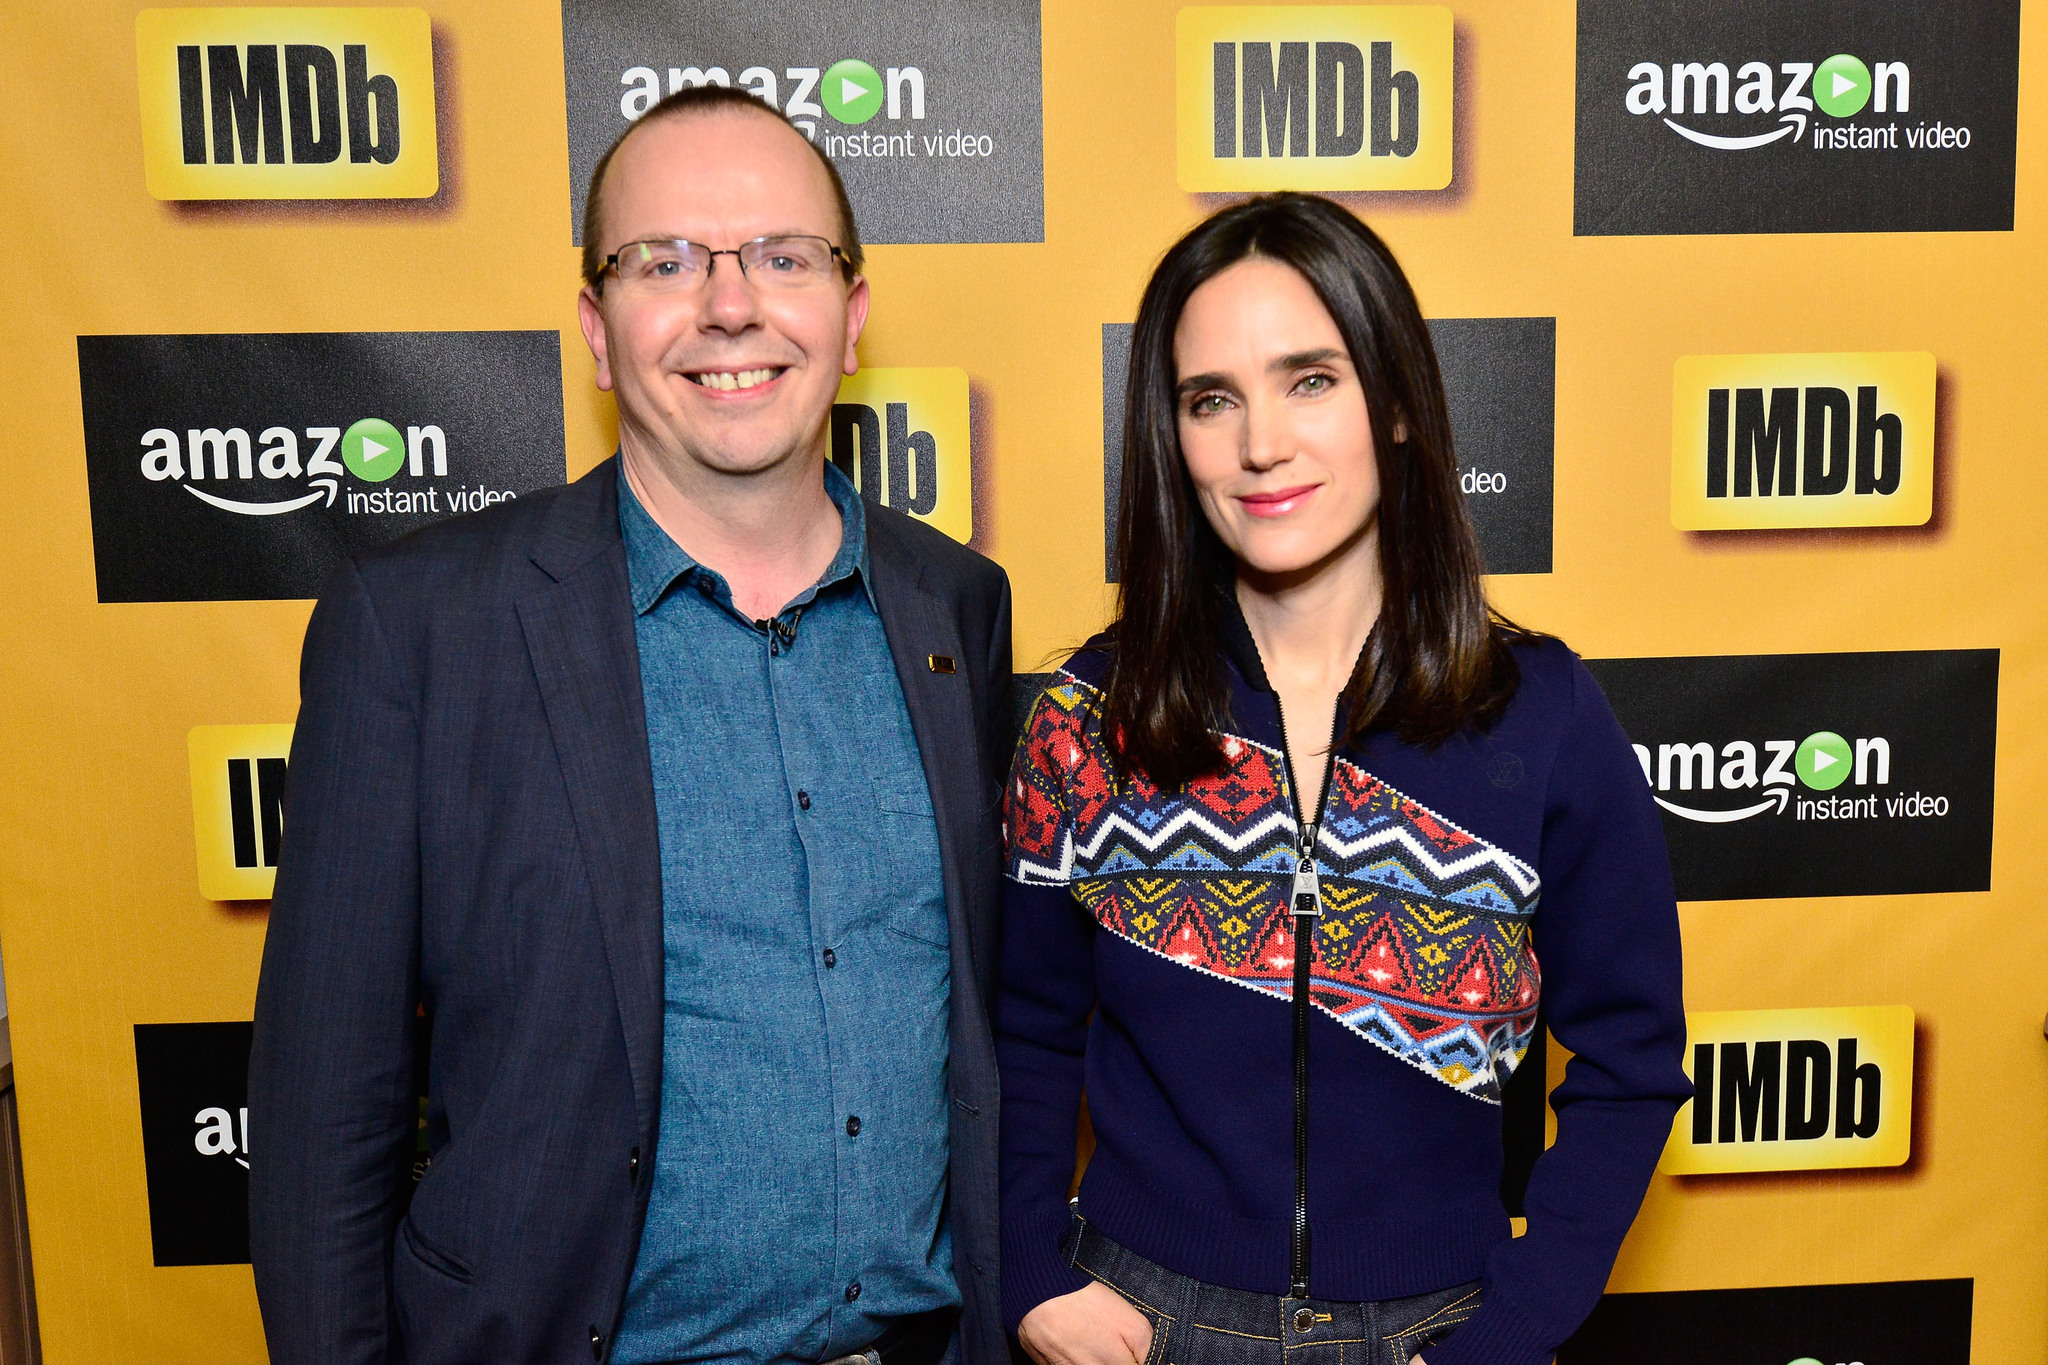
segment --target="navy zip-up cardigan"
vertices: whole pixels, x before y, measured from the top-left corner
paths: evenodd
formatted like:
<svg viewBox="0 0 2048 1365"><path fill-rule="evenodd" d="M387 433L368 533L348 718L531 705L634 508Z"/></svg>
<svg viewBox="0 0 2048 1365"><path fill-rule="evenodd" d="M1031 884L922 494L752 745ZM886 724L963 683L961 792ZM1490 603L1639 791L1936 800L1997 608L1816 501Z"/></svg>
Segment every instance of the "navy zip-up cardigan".
<svg viewBox="0 0 2048 1365"><path fill-rule="evenodd" d="M1346 1302L1401 1297L1480 1280L1483 1306L1451 1339L1428 1350L1430 1365L1539 1365L1595 1305L1689 1086L1675 899L1660 823L1627 740L1583 663L1555 639L1518 638L1521 685L1494 725L1425 750L1379 730L1335 755L1315 853L1325 912L1313 939L1308 1176L1313 1296ZM1083 1084L1097 1142L1080 1192L1081 1212L1106 1235L1163 1266L1206 1282L1275 1295L1287 1293L1293 1193L1290 1003L1294 937L1286 905L1300 842L1277 705L1240 616L1225 622L1232 728L1222 736L1228 771L1167 792L1117 768L1100 731L1110 645L1100 636L1073 656L1033 707L1004 799L1008 878L996 1032L1004 1100L1001 1126L1003 1307L1011 1329L1038 1303L1088 1283L1062 1256ZM1553 1098L1557 1136L1528 1181L1526 1235L1514 1239L1498 1193L1503 1167L1500 1090L1532 1039L1539 1000L1550 1031L1574 1056Z"/></svg>

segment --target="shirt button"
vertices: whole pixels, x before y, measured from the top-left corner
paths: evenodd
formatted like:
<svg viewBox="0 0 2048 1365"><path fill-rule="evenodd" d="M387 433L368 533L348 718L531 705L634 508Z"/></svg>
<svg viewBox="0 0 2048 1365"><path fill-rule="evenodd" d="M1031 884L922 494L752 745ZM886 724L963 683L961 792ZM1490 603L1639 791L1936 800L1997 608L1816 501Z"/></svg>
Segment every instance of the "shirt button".
<svg viewBox="0 0 2048 1365"><path fill-rule="evenodd" d="M861 1293L861 1284L856 1280L847 1286L844 1296L847 1302L851 1303L857 1300Z"/></svg>
<svg viewBox="0 0 2048 1365"><path fill-rule="evenodd" d="M847 1119L845 1127L848 1137L856 1137L860 1134L862 1126L861 1119L857 1116L852 1116Z"/></svg>
<svg viewBox="0 0 2048 1365"><path fill-rule="evenodd" d="M836 954L833 949L827 948L822 953L824 966L828 968L832 968L836 966Z"/></svg>
<svg viewBox="0 0 2048 1365"><path fill-rule="evenodd" d="M800 790L797 794L797 801L800 809L808 811L811 807L811 799L807 792Z"/></svg>

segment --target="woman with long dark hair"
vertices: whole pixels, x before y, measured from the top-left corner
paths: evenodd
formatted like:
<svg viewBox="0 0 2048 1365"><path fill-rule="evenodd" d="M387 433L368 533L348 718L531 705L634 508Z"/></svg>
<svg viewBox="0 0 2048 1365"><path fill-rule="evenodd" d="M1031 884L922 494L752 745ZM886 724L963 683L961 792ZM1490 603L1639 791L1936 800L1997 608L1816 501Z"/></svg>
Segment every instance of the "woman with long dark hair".
<svg viewBox="0 0 2048 1365"><path fill-rule="evenodd" d="M1433 348L1408 282L1380 239L1342 208L1306 195L1273 195L1221 211L1170 249L1146 289L1132 341L1118 543L1123 582L1115 625L1074 654L1033 708L1005 800L1009 879L997 1029L1003 1088L1002 1283L1007 1317L1039 1365L1445 1365L1539 1365L1597 1301L1687 1087L1677 914L1659 822L1632 751L1588 672L1561 642L1516 628L1487 607ZM1502 1089L1534 1037L1540 1004L1549 1030L1576 1055L1554 1096L1556 1139L1528 1179L1526 1235L1514 1238L1502 1202ZM1097 1144L1073 1208L1067 1200L1084 1082Z"/></svg>

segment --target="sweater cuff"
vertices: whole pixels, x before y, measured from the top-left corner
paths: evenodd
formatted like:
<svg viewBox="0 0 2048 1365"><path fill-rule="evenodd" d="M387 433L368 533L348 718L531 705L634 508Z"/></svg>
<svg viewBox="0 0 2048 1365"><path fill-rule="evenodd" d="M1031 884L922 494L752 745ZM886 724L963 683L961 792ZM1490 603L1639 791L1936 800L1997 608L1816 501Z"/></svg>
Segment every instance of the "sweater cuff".
<svg viewBox="0 0 2048 1365"><path fill-rule="evenodd" d="M1478 1311L1445 1342L1425 1348L1421 1353L1427 1365L1541 1365L1550 1360L1558 1344L1552 1340L1550 1332L1521 1314L1516 1308L1498 1299L1485 1299Z"/></svg>
<svg viewBox="0 0 2048 1365"><path fill-rule="evenodd" d="M1001 1293L1005 1327L1014 1334L1023 1318L1045 1300L1077 1291L1092 1281L1088 1275L1069 1266L1062 1244L1073 1220L1065 1204L1056 1206L1058 1217L1014 1217L1006 1221L1002 1234Z"/></svg>

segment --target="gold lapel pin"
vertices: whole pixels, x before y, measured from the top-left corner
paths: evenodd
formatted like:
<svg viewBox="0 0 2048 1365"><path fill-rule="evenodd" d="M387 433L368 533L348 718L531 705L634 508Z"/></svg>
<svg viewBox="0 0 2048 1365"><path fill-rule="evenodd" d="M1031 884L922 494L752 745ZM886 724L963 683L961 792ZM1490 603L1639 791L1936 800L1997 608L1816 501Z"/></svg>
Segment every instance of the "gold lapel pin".
<svg viewBox="0 0 2048 1365"><path fill-rule="evenodd" d="M933 653L927 656L928 667L934 674L952 674L956 672L956 661L951 655Z"/></svg>

